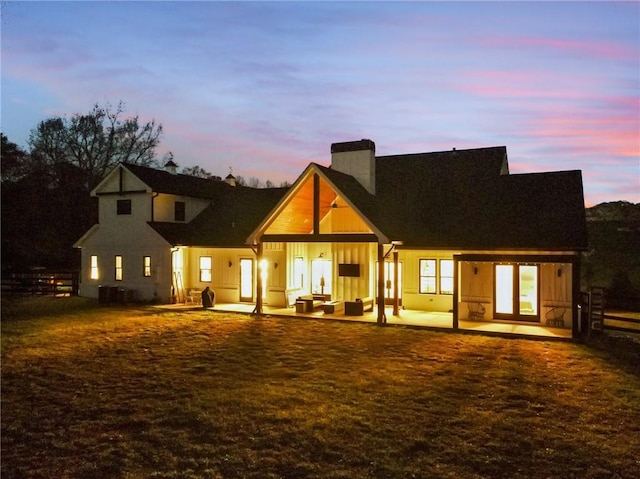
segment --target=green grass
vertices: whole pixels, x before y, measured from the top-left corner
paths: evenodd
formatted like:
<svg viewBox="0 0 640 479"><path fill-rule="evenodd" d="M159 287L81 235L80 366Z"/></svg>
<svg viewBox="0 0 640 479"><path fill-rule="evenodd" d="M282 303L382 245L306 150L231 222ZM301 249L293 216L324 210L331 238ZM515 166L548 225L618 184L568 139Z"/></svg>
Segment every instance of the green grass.
<svg viewBox="0 0 640 479"><path fill-rule="evenodd" d="M559 478L640 478L640 352L635 342L604 338L593 344L521 340L329 321L286 319L194 311L175 312L149 308L100 307L77 298L39 298L34 301L2 301L2 478Z"/></svg>

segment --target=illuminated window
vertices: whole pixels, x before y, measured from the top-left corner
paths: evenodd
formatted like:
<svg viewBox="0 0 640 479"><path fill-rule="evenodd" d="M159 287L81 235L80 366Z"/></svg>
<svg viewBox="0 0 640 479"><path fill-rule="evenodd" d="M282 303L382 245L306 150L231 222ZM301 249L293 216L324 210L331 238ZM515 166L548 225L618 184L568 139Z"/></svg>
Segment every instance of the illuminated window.
<svg viewBox="0 0 640 479"><path fill-rule="evenodd" d="M293 286L298 289L304 288L304 277L305 273L304 269L304 261L302 257L296 257L294 260L294 282Z"/></svg>
<svg viewBox="0 0 640 479"><path fill-rule="evenodd" d="M180 201L176 201L174 210L175 214L175 221L185 221L186 217L186 206L185 202Z"/></svg>
<svg viewBox="0 0 640 479"><path fill-rule="evenodd" d="M143 259L143 274L146 278L151 276L151 257L149 256L144 256Z"/></svg>
<svg viewBox="0 0 640 479"><path fill-rule="evenodd" d="M444 260L440 260L440 294L447 295L453 295L453 260L446 260L442 259Z"/></svg>
<svg viewBox="0 0 640 479"><path fill-rule="evenodd" d="M318 259L311 261L311 272L312 294L331 294L332 290L332 260Z"/></svg>
<svg viewBox="0 0 640 479"><path fill-rule="evenodd" d="M98 258L95 254L90 257L90 279L94 279L95 280L99 279Z"/></svg>
<svg viewBox="0 0 640 479"><path fill-rule="evenodd" d="M117 200L117 215L130 215L131 213L131 202L130 198L125 200Z"/></svg>
<svg viewBox="0 0 640 479"><path fill-rule="evenodd" d="M115 280L118 281L122 281L123 279L123 260L122 256L117 255L119 256L115 256Z"/></svg>
<svg viewBox="0 0 640 479"><path fill-rule="evenodd" d="M419 266L420 282L419 293L424 294L436 294L436 259L419 259Z"/></svg>
<svg viewBox="0 0 640 479"><path fill-rule="evenodd" d="M202 256L199 261L200 265L200 282L212 282L212 258L209 256Z"/></svg>

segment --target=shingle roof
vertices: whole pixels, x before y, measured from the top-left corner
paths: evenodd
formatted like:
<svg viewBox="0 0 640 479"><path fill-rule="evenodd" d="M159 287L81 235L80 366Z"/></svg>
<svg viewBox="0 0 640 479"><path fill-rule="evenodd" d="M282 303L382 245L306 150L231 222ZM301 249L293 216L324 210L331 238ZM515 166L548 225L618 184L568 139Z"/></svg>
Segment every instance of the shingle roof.
<svg viewBox="0 0 640 479"><path fill-rule="evenodd" d="M584 248L587 244L581 172L575 171L508 175L506 171L506 147L497 147L469 150L459 150L426 154L378 157L376 165L376 199L379 218L386 223L381 227L390 237L400 239L408 246L472 249L507 248L564 249Z"/></svg>
<svg viewBox="0 0 640 479"><path fill-rule="evenodd" d="M253 230L283 196L288 188L271 188L259 189L240 186L231 187L225 184L228 187L223 194L217 195L209 206L190 222L186 224L163 222L154 222L149 224L171 244L208 247L244 247L246 239Z"/></svg>
<svg viewBox="0 0 640 479"><path fill-rule="evenodd" d="M510 249L576 250L588 247L581 171L574 171L522 174L508 174L506 146L486 148L376 157L376 195L371 195L353 176L313 163L356 208L390 239L403 241L405 247L462 249ZM138 176L157 191L211 198L212 204L190 223L150 223L169 243L196 246L243 246L247 238L286 193L287 188L259 189L228 185L224 183L127 165Z"/></svg>
<svg viewBox="0 0 640 479"><path fill-rule="evenodd" d="M248 235L281 198L287 189L279 188L256 189L239 185L232 186L223 181L178 174L139 165L125 164L123 165L155 192L210 199L212 203L189 223L161 222L149 222L150 226L172 245L184 245L210 247L214 246L243 247Z"/></svg>
<svg viewBox="0 0 640 479"><path fill-rule="evenodd" d="M506 146L487 148L376 157L376 195L371 195L351 176L323 167L319 167L344 195L389 238L403 241L405 246L425 248L492 249L527 248L531 249L568 250L587 248L587 240L581 171L571 171L508 175Z"/></svg>
<svg viewBox="0 0 640 479"><path fill-rule="evenodd" d="M210 198L224 190L231 186L218 180L208 179L182 174L173 174L167 171L152 168L133 164L123 163L125 167L156 192L186 196L205 198Z"/></svg>

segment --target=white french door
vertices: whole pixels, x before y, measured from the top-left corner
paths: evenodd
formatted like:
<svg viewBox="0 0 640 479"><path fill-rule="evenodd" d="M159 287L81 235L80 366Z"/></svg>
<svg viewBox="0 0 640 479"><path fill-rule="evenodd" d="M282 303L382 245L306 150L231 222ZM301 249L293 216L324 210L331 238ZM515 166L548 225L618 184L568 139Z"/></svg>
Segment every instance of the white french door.
<svg viewBox="0 0 640 479"><path fill-rule="evenodd" d="M528 321L537 321L539 317L539 265L509 264L496 264L494 272L495 282L494 295L495 317L499 319L510 319Z"/></svg>
<svg viewBox="0 0 640 479"><path fill-rule="evenodd" d="M242 258L240 261L240 301L245 302L253 302L254 298L253 292L254 276L254 259Z"/></svg>

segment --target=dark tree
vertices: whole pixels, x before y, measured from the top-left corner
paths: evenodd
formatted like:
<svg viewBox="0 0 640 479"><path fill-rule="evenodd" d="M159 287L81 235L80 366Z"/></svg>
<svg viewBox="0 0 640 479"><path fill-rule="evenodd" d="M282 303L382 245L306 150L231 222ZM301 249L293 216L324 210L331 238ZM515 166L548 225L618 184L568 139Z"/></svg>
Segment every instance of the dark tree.
<svg viewBox="0 0 640 479"><path fill-rule="evenodd" d="M197 165L192 167L186 167L181 170L181 174L188 175L207 179L220 178L216 177L209 172Z"/></svg>
<svg viewBox="0 0 640 479"><path fill-rule="evenodd" d="M138 116L123 118L124 105L121 101L115 109L109 106L103 107L97 104L85 115L75 114L70 119L57 117L43 121L32 131L29 140L30 152L46 165L53 182L60 179L55 176L58 165L70 164L76 166L84 177L83 180L90 191L113 167L122 162L144 165L155 165L155 149L159 143L163 125L156 124L154 120L141 125Z"/></svg>
<svg viewBox="0 0 640 479"><path fill-rule="evenodd" d="M120 162L155 166L155 150L162 132L162 126L153 121L141 124L138 117L123 118L124 107L121 102L116 108L95 106L87 115L74 115L68 119L59 117L45 120L32 131L29 140L30 152L24 152L2 135L2 268L23 271L35 266L78 269L78 255L72 246L89 227L97 221L97 200L90 197L90 191L108 172Z"/></svg>

